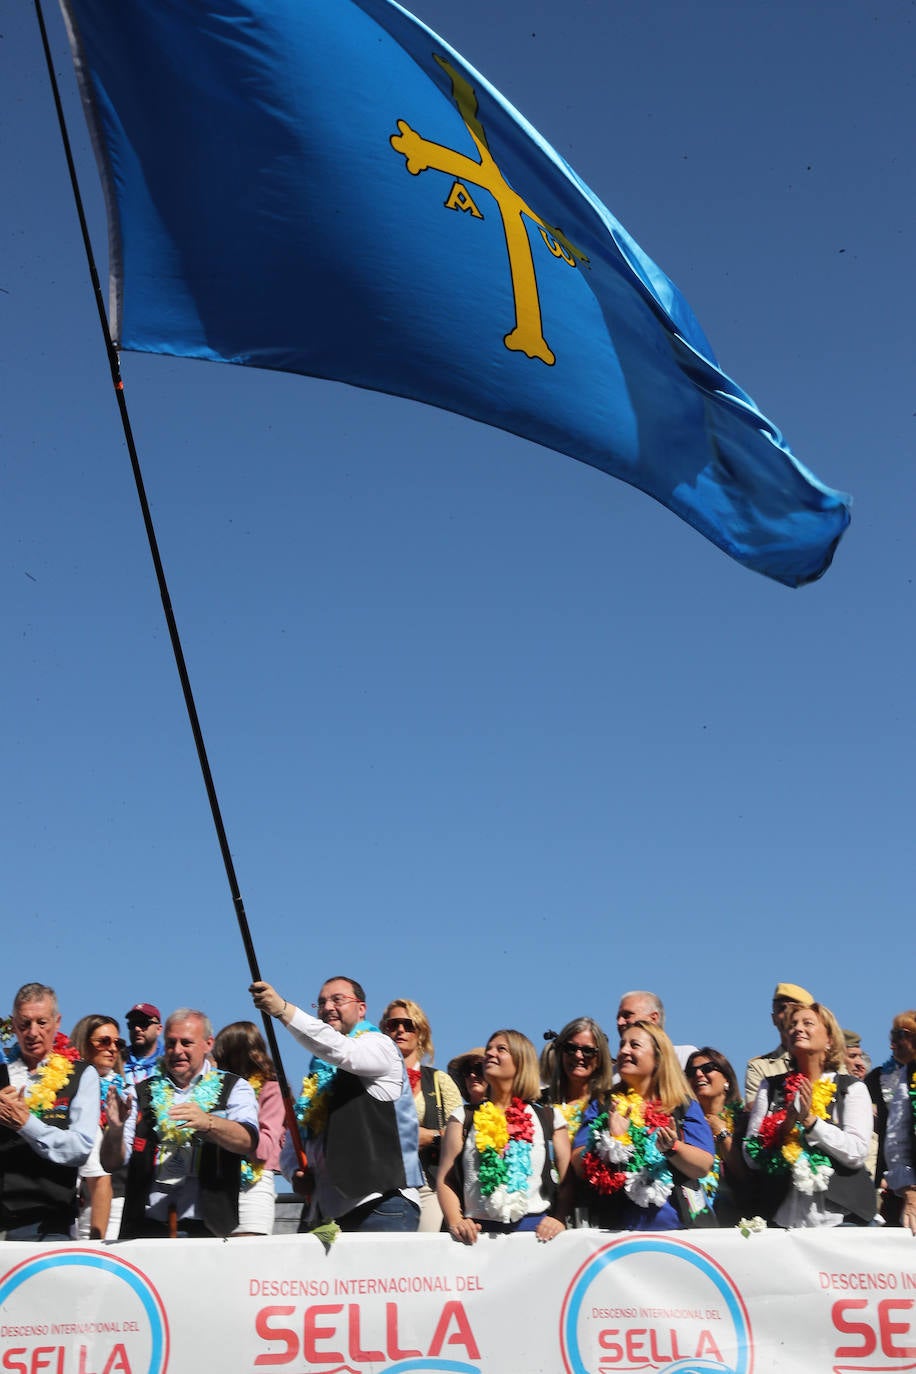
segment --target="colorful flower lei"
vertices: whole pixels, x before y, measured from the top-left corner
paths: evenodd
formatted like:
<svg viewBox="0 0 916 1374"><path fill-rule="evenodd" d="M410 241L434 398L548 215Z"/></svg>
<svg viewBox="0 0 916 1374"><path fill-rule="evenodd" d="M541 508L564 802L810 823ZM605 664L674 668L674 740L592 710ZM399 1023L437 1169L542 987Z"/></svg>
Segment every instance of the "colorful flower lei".
<svg viewBox="0 0 916 1374"><path fill-rule="evenodd" d="M487 1210L496 1221L509 1222L520 1220L529 1211L529 1186L531 1174L531 1148L534 1137L533 1121L522 1099L514 1096L505 1112L491 1101L481 1102L473 1116L474 1139L478 1155L478 1186Z"/></svg>
<svg viewBox="0 0 916 1374"><path fill-rule="evenodd" d="M24 1099L32 1115L41 1118L45 1112L54 1106L59 1092L69 1080L80 1057L78 1052L63 1033L56 1032L51 1050L38 1069L37 1078L30 1085ZM21 1058L21 1052L17 1045L6 1058L11 1062Z"/></svg>
<svg viewBox="0 0 916 1374"><path fill-rule="evenodd" d="M551 1104L561 1112L566 1122L571 1140L574 1139L582 1123L582 1119L587 1102L587 1098L580 1098L573 1101Z"/></svg>
<svg viewBox="0 0 916 1374"><path fill-rule="evenodd" d="M768 1112L761 1122L757 1133L746 1140L747 1153L758 1168L772 1175L790 1174L793 1186L800 1192L809 1195L825 1191L834 1172L833 1163L824 1152L810 1145L801 1122L797 1121L783 1140L787 1109L784 1105ZM822 1077L813 1083L811 1110L818 1119L827 1120L830 1105L836 1093L836 1082L831 1078ZM797 1072L787 1075L781 1094L783 1104L791 1102L805 1076Z"/></svg>
<svg viewBox="0 0 916 1374"><path fill-rule="evenodd" d="M190 1143L195 1134L195 1129L186 1123L179 1123L168 1115L178 1089L175 1084L158 1068L149 1080L151 1103L156 1123L156 1131L161 1149L168 1146L169 1151L175 1151ZM224 1076L221 1070L209 1069L197 1082L187 1100L192 1101L206 1113L211 1111L219 1098Z"/></svg>
<svg viewBox="0 0 916 1374"><path fill-rule="evenodd" d="M243 1158L241 1164L241 1189L244 1191L254 1186L263 1177L264 1167L264 1162ZM263 1075L255 1074L248 1077L247 1081L255 1093L255 1097L259 1099L265 1080Z"/></svg>
<svg viewBox="0 0 916 1374"><path fill-rule="evenodd" d="M104 1130L108 1124L107 1099L110 1089L114 1088L120 1098L126 1097L127 1087L124 1079L118 1072L114 1072L103 1077L100 1074L100 1125Z"/></svg>
<svg viewBox="0 0 916 1374"><path fill-rule="evenodd" d="M713 1156L713 1166L709 1173L702 1177L699 1182L704 1194L708 1207L712 1208L720 1186L722 1173L722 1163L716 1146ZM723 1130L733 1137L734 1133L736 1114L743 1109L743 1104L739 1099L725 1103L719 1112L712 1114L719 1116L724 1122Z"/></svg>
<svg viewBox="0 0 916 1374"><path fill-rule="evenodd" d="M739 1099L734 1101L725 1103L718 1115L724 1120L725 1124L724 1128L730 1135L734 1136L735 1119L738 1112L743 1109L743 1104Z"/></svg>
<svg viewBox="0 0 916 1374"><path fill-rule="evenodd" d="M328 1107L328 1094L337 1072L337 1067L314 1055L309 1066L309 1071L303 1080L301 1092L294 1105L295 1116L306 1137L315 1137L321 1134L326 1124ZM368 1021L361 1021L348 1033L352 1038L371 1031L377 1032L378 1028Z"/></svg>
<svg viewBox="0 0 916 1374"><path fill-rule="evenodd" d="M665 1156L657 1146L658 1130L674 1125L672 1118L657 1101L647 1100L630 1088L626 1093L617 1093L612 1096L609 1108L600 1113L590 1124L588 1144L581 1158L586 1179L602 1195L611 1195L623 1190L635 1205L643 1207L663 1205L673 1190L674 1178ZM627 1118L626 1132L614 1136L609 1129L609 1119L614 1112Z"/></svg>

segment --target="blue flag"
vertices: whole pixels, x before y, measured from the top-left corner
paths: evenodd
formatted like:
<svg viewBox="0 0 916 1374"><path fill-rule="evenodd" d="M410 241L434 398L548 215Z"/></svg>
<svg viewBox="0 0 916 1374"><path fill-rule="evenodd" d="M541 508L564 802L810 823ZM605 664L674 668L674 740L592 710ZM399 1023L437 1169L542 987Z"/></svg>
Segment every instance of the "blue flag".
<svg viewBox="0 0 916 1374"><path fill-rule="evenodd" d="M531 439L617 476L655 497L737 560L790 586L822 575L849 520L849 501L807 472L747 395L721 371L693 313L676 288L557 153L492 86L439 37L390 0L62 0L109 205L112 334L120 348L217 360L329 378L433 404Z"/></svg>

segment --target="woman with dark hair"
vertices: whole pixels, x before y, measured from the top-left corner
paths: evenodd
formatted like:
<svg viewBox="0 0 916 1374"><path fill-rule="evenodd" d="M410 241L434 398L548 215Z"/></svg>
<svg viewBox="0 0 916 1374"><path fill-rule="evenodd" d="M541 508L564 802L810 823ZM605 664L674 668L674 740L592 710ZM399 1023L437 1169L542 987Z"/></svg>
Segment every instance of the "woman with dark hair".
<svg viewBox="0 0 916 1374"><path fill-rule="evenodd" d="M637 1020L624 1029L617 1058L620 1088L589 1104L575 1142L573 1167L588 1186L590 1224L610 1229L665 1230L717 1223L701 1182L711 1175L715 1156L711 1131L682 1071L669 1038L655 1022Z"/></svg>
<svg viewBox="0 0 916 1374"><path fill-rule="evenodd" d="M540 1081L536 1051L529 1039L516 1030L494 1031L487 1043L483 1065L490 1096L476 1107L459 1108L449 1120L444 1137L437 1191L445 1221L454 1241L474 1245L481 1231L503 1233L534 1229L539 1240L548 1241L565 1228L565 1219L557 1214L556 1185L562 1182L569 1160L569 1135L561 1112L538 1104Z"/></svg>
<svg viewBox="0 0 916 1374"><path fill-rule="evenodd" d="M213 1059L219 1068L247 1079L258 1100L259 1141L253 1153L243 1158L239 1202L239 1222L232 1235L270 1235L273 1231L276 1198L274 1176L280 1167L279 1158L285 1132L283 1103L274 1067L259 1028L251 1021L240 1021L226 1026L218 1032L213 1045Z"/></svg>
<svg viewBox="0 0 916 1374"><path fill-rule="evenodd" d="M833 1227L845 1224L866 1225L873 1220L877 1206L874 1185L865 1167L872 1134L873 1111L866 1085L845 1072L845 1038L832 1012L817 1001L810 1007L798 1006L789 1013L787 1027L791 1072L762 1082L752 1109L744 1149L748 1164L771 1177L783 1196L767 1218L781 1228Z"/></svg>
<svg viewBox="0 0 916 1374"><path fill-rule="evenodd" d="M442 1137L449 1117L462 1102L459 1087L448 1074L422 1061L433 1057L434 1051L429 1022L421 1007L410 999L401 998L390 1002L383 1013L380 1029L391 1038L400 1050L405 1062L419 1122L419 1157L426 1181L419 1191L421 1213L418 1231L427 1233L442 1231L442 1212L435 1192Z"/></svg>
<svg viewBox="0 0 916 1374"><path fill-rule="evenodd" d="M483 1046L460 1054L448 1062L447 1069L448 1074L458 1086L464 1101L475 1107L487 1097L488 1089L484 1073L484 1062L485 1050Z"/></svg>
<svg viewBox="0 0 916 1374"><path fill-rule="evenodd" d="M721 1052L709 1046L705 1046L689 1054L685 1068L685 1075L694 1092L712 1133L717 1159L713 1171L718 1179L714 1207L715 1214L721 1226L734 1226L741 1218L756 1215L760 1203L754 1177L744 1159L742 1147L747 1128L748 1112L742 1099L734 1068Z"/></svg>
<svg viewBox="0 0 916 1374"><path fill-rule="evenodd" d="M99 1156L103 1129L107 1121L106 1103L109 1091L112 1087L122 1096L126 1090L123 1074L125 1042L120 1038L119 1022L105 1014L90 1014L81 1018L71 1032L70 1040L82 1059L96 1068L100 1082L100 1116L99 1127L91 1154L79 1171L79 1211L74 1233L76 1239L114 1240L118 1238L123 1207L126 1170L121 1169L110 1175L102 1168Z"/></svg>
<svg viewBox="0 0 916 1374"><path fill-rule="evenodd" d="M570 1140L574 1139L589 1101L607 1094L612 1086L613 1065L605 1033L593 1018L582 1016L571 1021L544 1047L540 1063L542 1079L546 1085L541 1099L558 1108L566 1119Z"/></svg>

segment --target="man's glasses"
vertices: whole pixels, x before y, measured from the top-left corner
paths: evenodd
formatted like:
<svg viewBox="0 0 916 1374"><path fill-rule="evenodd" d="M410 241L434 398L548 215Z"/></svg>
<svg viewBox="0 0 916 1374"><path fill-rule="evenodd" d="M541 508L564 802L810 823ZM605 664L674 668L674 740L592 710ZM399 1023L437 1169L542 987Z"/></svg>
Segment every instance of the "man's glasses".
<svg viewBox="0 0 916 1374"><path fill-rule="evenodd" d="M484 1064L482 1060L476 1061L466 1066L464 1070L464 1077L467 1078L471 1077L481 1079L484 1077Z"/></svg>
<svg viewBox="0 0 916 1374"><path fill-rule="evenodd" d="M411 1018L405 1017L391 1017L386 1019L384 1028L387 1033L400 1028L409 1033L413 1033L416 1029L415 1023Z"/></svg>
<svg viewBox="0 0 916 1374"><path fill-rule="evenodd" d="M150 1025L161 1024L159 1020L155 1018L140 1016L135 1016L128 1019L128 1026L132 1029L136 1027L143 1029L147 1029Z"/></svg>
<svg viewBox="0 0 916 1374"><path fill-rule="evenodd" d="M319 998L317 1002L312 1002L312 1008L321 1011L328 1007L339 1008L349 1002L359 1001L354 995L335 994L327 998Z"/></svg>
<svg viewBox="0 0 916 1374"><path fill-rule="evenodd" d="M571 1058L576 1056L581 1057L584 1063L588 1064L597 1058L598 1052L597 1048L590 1046L584 1046L569 1042L564 1042L560 1047L563 1054Z"/></svg>
<svg viewBox="0 0 916 1374"><path fill-rule="evenodd" d="M125 1042L119 1038L108 1035L104 1035L90 1040L90 1046L94 1049L107 1049L114 1048L120 1050L125 1049Z"/></svg>
<svg viewBox="0 0 916 1374"><path fill-rule="evenodd" d="M701 1073L708 1077L711 1072L723 1072L718 1065L710 1061L693 1065L687 1069L687 1077L694 1078Z"/></svg>

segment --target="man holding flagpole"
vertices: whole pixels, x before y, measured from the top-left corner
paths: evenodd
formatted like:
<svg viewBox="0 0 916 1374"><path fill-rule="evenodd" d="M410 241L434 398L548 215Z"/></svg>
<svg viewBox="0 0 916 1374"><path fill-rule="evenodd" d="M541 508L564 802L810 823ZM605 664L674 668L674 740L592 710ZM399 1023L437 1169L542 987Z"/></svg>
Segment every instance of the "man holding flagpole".
<svg viewBox="0 0 916 1374"><path fill-rule="evenodd" d="M366 1020L365 991L356 980L336 975L321 985L314 1016L290 1003L267 982L255 982L250 988L256 1008L280 1020L313 1056L295 1112L303 1129L314 1190L311 1208L304 1216L301 1230L332 1219L345 1231L417 1231L420 1215L419 1190L424 1178L419 1161L417 1115L404 1061L394 1042ZM280 1164L294 1184L306 1182L288 1143Z"/></svg>

